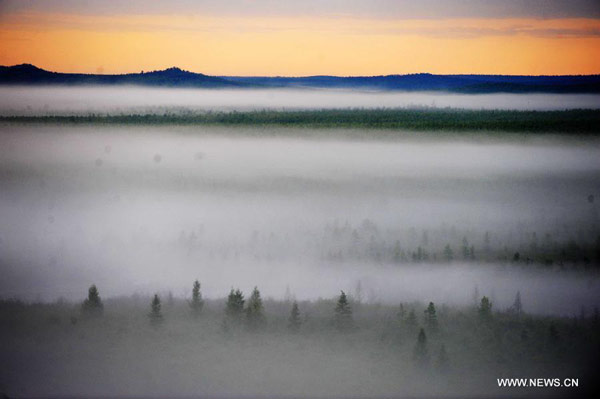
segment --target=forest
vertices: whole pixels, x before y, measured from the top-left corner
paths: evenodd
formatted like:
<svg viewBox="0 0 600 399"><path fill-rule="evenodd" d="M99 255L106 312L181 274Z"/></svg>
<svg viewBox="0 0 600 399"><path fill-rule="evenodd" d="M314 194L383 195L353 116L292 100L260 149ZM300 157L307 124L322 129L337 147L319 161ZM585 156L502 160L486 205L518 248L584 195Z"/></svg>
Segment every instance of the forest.
<svg viewBox="0 0 600 399"><path fill-rule="evenodd" d="M555 110L555 97L436 97L436 101L467 101L471 108L385 108L303 109L314 101L376 101L378 96L350 98L339 93L272 98L253 93L259 104L285 103L282 108L256 109L236 92L170 91L35 88L12 91L0 114L0 308L0 397L162 397L243 398L588 397L599 389L595 376L600 352L600 230L598 204L600 181L598 109ZM501 387L506 378L576 382L576 386ZM594 99L564 96L559 104L580 104ZM523 110L502 110L500 106L520 100ZM473 108L486 101L499 109Z"/></svg>
<svg viewBox="0 0 600 399"><path fill-rule="evenodd" d="M594 135L600 133L600 111L593 109L576 109L556 111L524 110L475 110L444 108L424 108L418 109L350 109L292 110L226 111L213 111L199 112L187 109L166 109L163 113L91 114L15 116L0 116L1 122L69 124L178 125L268 126L273 127L335 128L388 129L425 130L446 131L487 131L553 133L567 134L572 133Z"/></svg>
<svg viewBox="0 0 600 399"><path fill-rule="evenodd" d="M360 291L350 294L341 291L333 298L299 302L288 291L283 299L263 298L257 286L249 294L233 288L226 297L211 300L203 298L200 282L196 279L185 297L176 297L171 292L103 299L96 285L89 287L87 296L79 303L62 300L51 303L39 303L5 299L0 302L2 368L4 397L18 396L94 394L147 395L174 393L179 395L223 396L242 391L249 397L310 396L330 395L375 397L393 395L437 396L449 391L468 397L482 395L583 396L597 387L593 374L600 357L600 318L597 308L572 317L538 316L526 312L518 291L510 308L499 308L485 295L474 292L471 305L458 307L424 301L386 305L362 300ZM554 389L530 388L498 388L497 378L540 377L578 380L579 387Z"/></svg>

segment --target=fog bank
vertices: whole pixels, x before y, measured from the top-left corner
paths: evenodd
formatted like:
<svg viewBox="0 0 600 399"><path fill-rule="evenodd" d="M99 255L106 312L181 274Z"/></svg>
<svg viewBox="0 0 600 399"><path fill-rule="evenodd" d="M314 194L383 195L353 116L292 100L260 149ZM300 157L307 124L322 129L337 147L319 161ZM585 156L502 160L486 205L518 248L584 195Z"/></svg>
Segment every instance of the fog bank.
<svg viewBox="0 0 600 399"><path fill-rule="evenodd" d="M593 249L598 237L598 205L588 199L600 186L599 142L567 140L481 138L465 140L457 136L399 135L394 141L354 140L328 137L327 132L312 131L311 138L302 137L303 130L258 135L256 130L218 128L58 126L4 125L0 134L0 238L0 296L50 301L61 296L78 301L92 282L107 296L171 291L177 298L189 295L190 282L198 277L208 298L222 298L233 285L248 291L257 284L265 296L282 298L287 287L300 299L330 298L342 289L353 293L360 282L365 300L392 304L415 300L462 305L469 304L474 289L493 298L499 309L509 306L517 291L521 291L527 312L573 314L600 304L598 276L582 271L596 260ZM448 263L444 249L449 244L454 258ZM474 255L463 256L465 245ZM517 251L521 259L512 261Z"/></svg>
<svg viewBox="0 0 600 399"><path fill-rule="evenodd" d="M259 90L255 89L240 90L218 89L213 90L174 88L119 87L29 87L1 86L0 91L0 115L37 115L107 113L113 114L130 113L152 113L202 111L240 111L268 109L281 110L319 109L326 108L416 108L420 107L478 109L539 110L600 109L600 95L590 94L458 94L439 92L390 92L350 90L280 89Z"/></svg>

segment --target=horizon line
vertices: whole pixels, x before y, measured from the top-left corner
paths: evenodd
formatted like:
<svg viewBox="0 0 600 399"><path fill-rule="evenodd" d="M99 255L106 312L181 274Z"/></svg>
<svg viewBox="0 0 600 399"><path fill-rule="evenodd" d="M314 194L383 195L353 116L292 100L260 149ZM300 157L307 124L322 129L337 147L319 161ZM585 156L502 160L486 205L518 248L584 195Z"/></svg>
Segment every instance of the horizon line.
<svg viewBox="0 0 600 399"><path fill-rule="evenodd" d="M342 75L324 74L302 75L213 75L187 70L177 66L166 67L163 69L147 70L141 69L135 72L111 73L106 73L98 72L94 73L86 72L63 72L50 70L28 62L11 65L0 65L0 67L7 68L12 68L22 66L30 66L46 72L63 74L86 75L109 76L117 76L158 72L163 72L169 70L179 70L183 72L219 78L299 78L322 77L351 78L374 77L403 76L425 75L440 76L496 76L519 77L574 77L578 76L583 77L600 76L600 71L592 74L542 74L538 75L518 74L502 74L480 73L439 73L423 72L401 73L396 73L369 75Z"/></svg>

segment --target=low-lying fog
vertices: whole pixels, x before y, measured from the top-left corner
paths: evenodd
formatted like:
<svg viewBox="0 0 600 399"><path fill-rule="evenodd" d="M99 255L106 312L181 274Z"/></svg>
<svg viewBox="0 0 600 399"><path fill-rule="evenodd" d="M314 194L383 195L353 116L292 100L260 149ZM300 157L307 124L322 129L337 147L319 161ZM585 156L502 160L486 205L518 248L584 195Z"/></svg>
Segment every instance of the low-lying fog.
<svg viewBox="0 0 600 399"><path fill-rule="evenodd" d="M569 248L588 248L598 244L597 200L600 186L600 141L532 138L492 139L483 136L466 141L461 136L405 133L392 140L344 139L332 132L281 131L256 129L231 131L225 128L54 126L6 124L0 130L0 296L49 301L62 297L79 301L94 282L104 297L172 291L175 296L187 296L193 279L200 279L205 297L223 298L233 286L248 292L257 284L265 297L283 298L287 287L299 299L331 298L343 289L356 295L359 284L364 301L391 303L416 300L450 304L471 304L473 290L491 297L498 310L510 305L519 289L527 312L569 314L600 304L600 282L596 274L582 271L588 255L569 255ZM453 262L444 261L446 244L453 250ZM537 257L560 253L543 264ZM461 253L463 247L472 249L468 260ZM427 254L415 261L417 248ZM520 252L520 262L514 262L514 252Z"/></svg>
<svg viewBox="0 0 600 399"><path fill-rule="evenodd" d="M428 107L447 108L537 110L600 109L600 96L593 94L484 94L475 95L434 92L399 92L344 90L325 90L305 89L231 90L221 89L217 90L127 87L23 87L5 86L0 88L0 115L27 115L109 113L163 113L167 108L170 112L177 111L227 110L296 109L344 108L395 108Z"/></svg>

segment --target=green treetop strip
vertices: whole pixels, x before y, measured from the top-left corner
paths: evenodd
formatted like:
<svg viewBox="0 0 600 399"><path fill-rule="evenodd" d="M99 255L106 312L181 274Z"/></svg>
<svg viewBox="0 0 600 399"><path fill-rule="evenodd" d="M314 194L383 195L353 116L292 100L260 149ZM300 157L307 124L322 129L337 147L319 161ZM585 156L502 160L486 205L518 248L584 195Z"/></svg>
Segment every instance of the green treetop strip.
<svg viewBox="0 0 600 399"><path fill-rule="evenodd" d="M583 109L558 111L469 110L453 109L324 109L322 110L280 111L271 110L240 112L195 112L191 111L141 114L99 114L77 115L13 116L1 116L0 121L18 123L83 124L166 125L168 124L187 125L261 126L323 128L344 128L467 131L487 130L494 131L574 133L595 134L600 133L600 110Z"/></svg>

